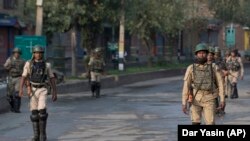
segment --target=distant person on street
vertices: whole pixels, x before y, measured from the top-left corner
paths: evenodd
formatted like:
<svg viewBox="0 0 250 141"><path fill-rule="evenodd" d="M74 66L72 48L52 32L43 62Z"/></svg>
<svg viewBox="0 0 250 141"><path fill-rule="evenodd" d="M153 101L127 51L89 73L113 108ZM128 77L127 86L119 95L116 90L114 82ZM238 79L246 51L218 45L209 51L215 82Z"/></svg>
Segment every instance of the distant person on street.
<svg viewBox="0 0 250 141"><path fill-rule="evenodd" d="M20 48L14 48L12 52L12 54L6 61L4 65L4 68L8 71L7 84L7 99L10 105L11 109L11 111L16 113L20 113L21 102L21 98L19 95L19 88L21 76L23 72L23 69L25 62L21 57L22 52Z"/></svg>
<svg viewBox="0 0 250 141"><path fill-rule="evenodd" d="M101 81L101 76L104 72L104 69L105 63L102 57L102 52L101 48L96 48L94 51L93 55L90 60L88 64L89 65L91 82L91 87L92 97L100 98L98 97L100 97Z"/></svg>
<svg viewBox="0 0 250 141"><path fill-rule="evenodd" d="M228 79L230 83L229 84L230 86L228 87L231 87L230 92L230 98L232 99L240 97L238 95L237 83L239 79L243 80L244 74L244 68L243 63L241 59L241 57L237 56L237 50L232 50L230 56L228 57L226 61L227 67L227 68L229 71L228 75Z"/></svg>

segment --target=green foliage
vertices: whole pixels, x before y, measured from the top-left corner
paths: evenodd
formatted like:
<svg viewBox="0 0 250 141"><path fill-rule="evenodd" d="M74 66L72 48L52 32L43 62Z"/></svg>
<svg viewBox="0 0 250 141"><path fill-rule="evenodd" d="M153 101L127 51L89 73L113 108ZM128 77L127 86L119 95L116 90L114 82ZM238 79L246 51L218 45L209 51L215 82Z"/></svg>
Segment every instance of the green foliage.
<svg viewBox="0 0 250 141"><path fill-rule="evenodd" d="M226 22L238 22L242 15L242 8L239 0L209 0L209 8L215 12L215 17L224 20Z"/></svg>
<svg viewBox="0 0 250 141"><path fill-rule="evenodd" d="M184 21L183 14L183 1L163 0L128 0L129 10L126 11L127 26L130 30L132 34L137 34L140 38L144 38L149 39L151 35L153 32L172 33L176 33L182 26Z"/></svg>

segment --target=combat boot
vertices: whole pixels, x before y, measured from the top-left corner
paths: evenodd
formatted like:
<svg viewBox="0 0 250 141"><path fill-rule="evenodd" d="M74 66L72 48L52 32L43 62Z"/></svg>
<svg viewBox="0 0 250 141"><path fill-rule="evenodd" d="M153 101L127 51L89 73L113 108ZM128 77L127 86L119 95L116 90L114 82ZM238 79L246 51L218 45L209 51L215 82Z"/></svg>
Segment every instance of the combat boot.
<svg viewBox="0 0 250 141"><path fill-rule="evenodd" d="M99 98L100 96L100 92L101 86L100 82L97 82L96 85L96 98Z"/></svg>
<svg viewBox="0 0 250 141"><path fill-rule="evenodd" d="M231 99L236 98L238 98L238 94L237 85L238 84L234 83L232 85L232 91L230 92L232 92L230 97Z"/></svg>
<svg viewBox="0 0 250 141"><path fill-rule="evenodd" d="M38 112L39 114L38 110L32 110L32 113L30 117L31 121L32 121L33 129L34 137L33 135L32 141L39 141L39 134L40 136L39 129L39 116Z"/></svg>
<svg viewBox="0 0 250 141"><path fill-rule="evenodd" d="M200 125L200 123L196 122L192 122L192 125Z"/></svg>
<svg viewBox="0 0 250 141"><path fill-rule="evenodd" d="M14 100L13 96L7 96L7 101L9 102L10 106L10 108L11 112L14 112Z"/></svg>
<svg viewBox="0 0 250 141"><path fill-rule="evenodd" d="M14 99L13 108L14 106L14 112L16 113L20 113L21 97L17 96L15 96Z"/></svg>
<svg viewBox="0 0 250 141"><path fill-rule="evenodd" d="M96 82L91 82L91 87L92 97L95 97L96 86Z"/></svg>
<svg viewBox="0 0 250 141"><path fill-rule="evenodd" d="M39 140L40 139L39 141L47 141L46 128L47 120L48 116L48 112L47 114L46 109L43 109L39 111L39 124L40 136Z"/></svg>

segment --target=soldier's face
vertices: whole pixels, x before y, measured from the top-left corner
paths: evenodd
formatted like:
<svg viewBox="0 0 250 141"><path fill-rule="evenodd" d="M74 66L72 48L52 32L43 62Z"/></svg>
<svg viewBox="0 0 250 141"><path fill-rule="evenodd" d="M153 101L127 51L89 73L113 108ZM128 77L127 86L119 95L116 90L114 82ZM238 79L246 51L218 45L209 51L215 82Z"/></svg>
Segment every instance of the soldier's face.
<svg viewBox="0 0 250 141"><path fill-rule="evenodd" d="M231 56L234 57L236 56L235 52L231 52Z"/></svg>
<svg viewBox="0 0 250 141"><path fill-rule="evenodd" d="M199 57L200 59L208 57L207 56L207 52L205 51L199 51L199 53L198 51L196 55L198 59Z"/></svg>
<svg viewBox="0 0 250 141"><path fill-rule="evenodd" d="M207 56L207 60L209 61L213 61L214 59L214 55L211 53L210 52Z"/></svg>
<svg viewBox="0 0 250 141"><path fill-rule="evenodd" d="M34 55L34 59L37 60L41 60L43 55L43 53L39 52L35 52Z"/></svg>
<svg viewBox="0 0 250 141"><path fill-rule="evenodd" d="M19 58L20 56L20 54L16 52L15 51L14 56L15 58Z"/></svg>

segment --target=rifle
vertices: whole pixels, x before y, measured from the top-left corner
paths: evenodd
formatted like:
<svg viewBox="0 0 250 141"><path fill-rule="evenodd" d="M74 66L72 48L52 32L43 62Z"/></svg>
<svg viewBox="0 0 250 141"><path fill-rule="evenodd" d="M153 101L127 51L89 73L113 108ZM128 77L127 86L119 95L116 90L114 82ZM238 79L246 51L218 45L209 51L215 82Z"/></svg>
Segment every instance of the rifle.
<svg viewBox="0 0 250 141"><path fill-rule="evenodd" d="M90 68L88 71L88 83L91 84L91 77Z"/></svg>

